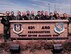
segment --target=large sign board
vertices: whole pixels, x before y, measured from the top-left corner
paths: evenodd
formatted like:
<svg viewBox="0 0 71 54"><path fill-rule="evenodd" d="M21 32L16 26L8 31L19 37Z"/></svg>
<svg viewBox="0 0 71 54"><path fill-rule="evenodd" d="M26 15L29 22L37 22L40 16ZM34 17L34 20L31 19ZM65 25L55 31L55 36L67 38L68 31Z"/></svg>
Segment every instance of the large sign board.
<svg viewBox="0 0 71 54"><path fill-rule="evenodd" d="M68 34L68 20L14 20L10 21L11 23L11 29L10 30L11 38L18 38L22 39L27 38L58 38L56 39L61 38L67 38Z"/></svg>

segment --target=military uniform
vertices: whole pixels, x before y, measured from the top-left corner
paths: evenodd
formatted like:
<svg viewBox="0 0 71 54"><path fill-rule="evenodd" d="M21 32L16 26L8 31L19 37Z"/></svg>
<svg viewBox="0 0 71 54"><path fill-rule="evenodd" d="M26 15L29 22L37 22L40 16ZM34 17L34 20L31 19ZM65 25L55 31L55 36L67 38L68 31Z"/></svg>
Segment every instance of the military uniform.
<svg viewBox="0 0 71 54"><path fill-rule="evenodd" d="M41 20L45 20L44 16L45 15L41 14Z"/></svg>
<svg viewBox="0 0 71 54"><path fill-rule="evenodd" d="M56 19L57 19L56 14L55 14L52 16Z"/></svg>
<svg viewBox="0 0 71 54"><path fill-rule="evenodd" d="M9 20L12 20L10 16L6 16L2 18L1 22L4 26L4 37L5 41L9 40L10 38L10 24Z"/></svg>
<svg viewBox="0 0 71 54"><path fill-rule="evenodd" d="M71 24L71 17L69 17L69 21Z"/></svg>
<svg viewBox="0 0 71 54"><path fill-rule="evenodd" d="M55 17L51 16L49 16L50 21L51 20L55 20Z"/></svg>
<svg viewBox="0 0 71 54"><path fill-rule="evenodd" d="M29 19L25 16L22 16L22 20L27 20Z"/></svg>
<svg viewBox="0 0 71 54"><path fill-rule="evenodd" d="M32 15L28 14L26 16L28 20L31 20L31 16Z"/></svg>
<svg viewBox="0 0 71 54"><path fill-rule="evenodd" d="M16 17L14 15L10 15L10 16L12 20L16 20Z"/></svg>
<svg viewBox="0 0 71 54"><path fill-rule="evenodd" d="M40 15L36 15L35 20L42 20L42 16Z"/></svg>
<svg viewBox="0 0 71 54"><path fill-rule="evenodd" d="M16 20L22 20L22 16L21 15L17 15L16 18Z"/></svg>
<svg viewBox="0 0 71 54"><path fill-rule="evenodd" d="M34 17L36 16L32 15L30 16L31 20L34 20L36 18Z"/></svg>
<svg viewBox="0 0 71 54"><path fill-rule="evenodd" d="M47 15L46 14L43 18L43 20L50 20L49 16Z"/></svg>
<svg viewBox="0 0 71 54"><path fill-rule="evenodd" d="M63 20L69 20L68 16L67 18L65 17L60 18Z"/></svg>

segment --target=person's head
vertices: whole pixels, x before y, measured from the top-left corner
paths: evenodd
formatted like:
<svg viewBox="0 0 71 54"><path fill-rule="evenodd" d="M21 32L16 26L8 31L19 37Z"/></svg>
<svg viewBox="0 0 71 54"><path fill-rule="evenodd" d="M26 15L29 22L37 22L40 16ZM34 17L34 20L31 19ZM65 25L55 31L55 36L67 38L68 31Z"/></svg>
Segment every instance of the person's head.
<svg viewBox="0 0 71 54"><path fill-rule="evenodd" d="M58 12L56 15L57 19L58 18L60 17Z"/></svg>
<svg viewBox="0 0 71 54"><path fill-rule="evenodd" d="M45 11L45 15L48 15L48 13L49 12Z"/></svg>
<svg viewBox="0 0 71 54"><path fill-rule="evenodd" d="M41 14L44 15L44 11L41 11Z"/></svg>
<svg viewBox="0 0 71 54"><path fill-rule="evenodd" d="M31 11L31 15L34 15L34 11Z"/></svg>
<svg viewBox="0 0 71 54"><path fill-rule="evenodd" d="M41 12L39 11L38 10L37 15L41 15Z"/></svg>
<svg viewBox="0 0 71 54"><path fill-rule="evenodd" d="M23 11L22 14L22 16L25 16L26 14L27 13Z"/></svg>
<svg viewBox="0 0 71 54"><path fill-rule="evenodd" d="M27 14L30 14L30 11L26 11Z"/></svg>
<svg viewBox="0 0 71 54"><path fill-rule="evenodd" d="M17 15L21 15L21 12L19 11L18 10Z"/></svg>
<svg viewBox="0 0 71 54"><path fill-rule="evenodd" d="M65 13L64 12L63 17L67 17L67 14Z"/></svg>
<svg viewBox="0 0 71 54"><path fill-rule="evenodd" d="M10 12L8 11L6 11L5 14L7 16L9 16Z"/></svg>
<svg viewBox="0 0 71 54"><path fill-rule="evenodd" d="M49 16L53 16L53 13L51 12L50 11Z"/></svg>
<svg viewBox="0 0 71 54"><path fill-rule="evenodd" d="M11 11L11 15L14 15L14 11Z"/></svg>

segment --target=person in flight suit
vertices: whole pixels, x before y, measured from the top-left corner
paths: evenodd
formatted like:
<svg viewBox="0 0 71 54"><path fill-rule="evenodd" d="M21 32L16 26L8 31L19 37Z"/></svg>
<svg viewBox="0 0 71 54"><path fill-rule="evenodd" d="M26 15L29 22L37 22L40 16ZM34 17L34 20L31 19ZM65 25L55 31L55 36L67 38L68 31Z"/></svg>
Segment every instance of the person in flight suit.
<svg viewBox="0 0 71 54"><path fill-rule="evenodd" d="M8 21L12 20L10 16L9 17L10 12L8 11L7 10L5 14L6 16L2 18L1 22L4 26L4 36L3 34L4 38L4 40L6 43L9 39L10 41L10 22Z"/></svg>
<svg viewBox="0 0 71 54"><path fill-rule="evenodd" d="M16 20L16 18L14 14L14 11L11 11L11 15L10 16L12 20Z"/></svg>
<svg viewBox="0 0 71 54"><path fill-rule="evenodd" d="M55 17L54 17L52 12L50 12L49 15L49 19L51 20L55 20Z"/></svg>
<svg viewBox="0 0 71 54"><path fill-rule="evenodd" d="M19 10L17 13L16 20L22 20L21 12Z"/></svg>
<svg viewBox="0 0 71 54"><path fill-rule="evenodd" d="M43 20L50 20L49 15L48 17L48 13L49 12L45 11L45 16L44 14Z"/></svg>
<svg viewBox="0 0 71 54"><path fill-rule="evenodd" d="M26 16L26 12L22 12L22 20L28 20L28 18Z"/></svg>
<svg viewBox="0 0 71 54"><path fill-rule="evenodd" d="M41 16L44 16L44 11L41 11Z"/></svg>
<svg viewBox="0 0 71 54"><path fill-rule="evenodd" d="M69 20L69 19L66 13L64 13L62 18L60 19L65 20Z"/></svg>
<svg viewBox="0 0 71 54"><path fill-rule="evenodd" d="M32 21L33 20L35 19L34 11L31 11L31 17L30 15Z"/></svg>
<svg viewBox="0 0 71 54"><path fill-rule="evenodd" d="M44 13L46 12L42 11L41 12L41 20L45 20L44 17L45 16Z"/></svg>
<svg viewBox="0 0 71 54"><path fill-rule="evenodd" d="M57 16L57 11L54 11L54 13L53 17L56 19L57 19L56 14Z"/></svg>
<svg viewBox="0 0 71 54"><path fill-rule="evenodd" d="M29 19L27 20L31 20L31 16L30 11L26 11L27 15L26 13L26 17Z"/></svg>
<svg viewBox="0 0 71 54"><path fill-rule="evenodd" d="M35 19L36 20L41 20L42 18L41 13L42 12L38 11L36 16Z"/></svg>
<svg viewBox="0 0 71 54"><path fill-rule="evenodd" d="M61 20L61 18L58 12L56 15L56 18L54 19Z"/></svg>

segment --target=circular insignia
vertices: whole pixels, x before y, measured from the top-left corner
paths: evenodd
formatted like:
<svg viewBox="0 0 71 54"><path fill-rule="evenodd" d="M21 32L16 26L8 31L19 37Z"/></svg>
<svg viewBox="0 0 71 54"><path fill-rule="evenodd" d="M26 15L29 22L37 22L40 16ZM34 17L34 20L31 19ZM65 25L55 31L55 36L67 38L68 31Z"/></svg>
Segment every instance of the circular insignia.
<svg viewBox="0 0 71 54"><path fill-rule="evenodd" d="M64 29L64 24L62 23L57 23L55 26L54 31L60 34L60 33L64 32L65 28Z"/></svg>
<svg viewBox="0 0 71 54"><path fill-rule="evenodd" d="M13 29L14 33L19 34L23 32L23 29L21 24L14 24L14 25Z"/></svg>

